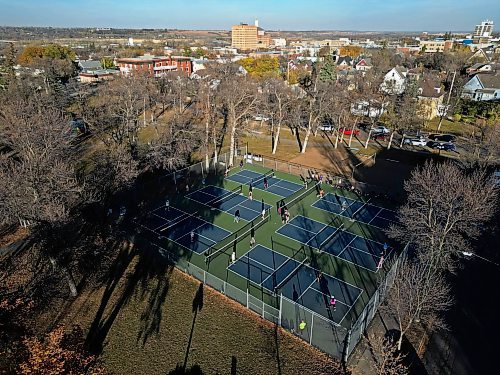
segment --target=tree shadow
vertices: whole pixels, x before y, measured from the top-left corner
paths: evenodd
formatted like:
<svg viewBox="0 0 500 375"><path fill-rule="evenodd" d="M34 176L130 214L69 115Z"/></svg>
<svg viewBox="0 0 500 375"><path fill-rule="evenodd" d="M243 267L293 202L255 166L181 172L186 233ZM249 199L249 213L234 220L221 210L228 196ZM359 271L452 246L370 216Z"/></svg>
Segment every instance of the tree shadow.
<svg viewBox="0 0 500 375"><path fill-rule="evenodd" d="M161 319L162 306L169 288L169 277L173 266L160 256L156 251L145 246L139 252L134 244L130 243L124 246L120 254L116 259L111 271L100 305L89 330L85 343L86 348L93 353L100 354L103 348L103 344L118 314L123 306L127 304L138 288L140 299L148 301L147 307L141 316L141 325L137 339L144 344L151 335L158 332ZM137 263L131 273L126 272L135 257L138 257ZM157 279L156 287L150 291L151 279ZM124 280L124 286L118 289L121 280Z"/></svg>
<svg viewBox="0 0 500 375"><path fill-rule="evenodd" d="M401 352L405 356L404 361L405 366L409 369L409 375L429 375L424 365L410 341L404 336L403 337ZM395 329L390 329L385 335L386 338L390 338L393 342L397 342L400 334L399 330Z"/></svg>
<svg viewBox="0 0 500 375"><path fill-rule="evenodd" d="M192 304L193 320L189 338L188 343L186 350L184 361L182 368L185 372L187 364L192 341L192 339L196 322L196 319L199 311L201 311L203 307L204 284L200 283L199 287L194 297Z"/></svg>
<svg viewBox="0 0 500 375"><path fill-rule="evenodd" d="M179 365L176 366L176 368L167 373L169 374L167 375L204 375L204 373L199 365L195 364L190 368L185 369L183 366Z"/></svg>

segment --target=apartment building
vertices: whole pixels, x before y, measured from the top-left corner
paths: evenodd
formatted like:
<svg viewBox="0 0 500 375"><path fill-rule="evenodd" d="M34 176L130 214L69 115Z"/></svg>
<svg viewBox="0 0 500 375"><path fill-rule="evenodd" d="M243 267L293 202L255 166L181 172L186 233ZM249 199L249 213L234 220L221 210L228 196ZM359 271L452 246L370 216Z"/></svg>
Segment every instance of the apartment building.
<svg viewBox="0 0 500 375"><path fill-rule="evenodd" d="M236 25L232 26L232 47L236 48L243 51L251 51L256 50L260 48L268 48L272 43L271 36L266 33L263 29L259 27L258 20L256 20L254 25L251 25L243 23Z"/></svg>
<svg viewBox="0 0 500 375"><path fill-rule="evenodd" d="M193 65L191 60L189 57L175 56L159 56L145 55L135 58L117 58L115 61L115 65L119 68L121 73L128 74L135 72L148 72L158 77L170 71L180 71L190 75L193 71Z"/></svg>
<svg viewBox="0 0 500 375"><path fill-rule="evenodd" d="M258 26L241 23L240 25L236 25L232 26L232 47L242 51L256 50L258 43Z"/></svg>
<svg viewBox="0 0 500 375"><path fill-rule="evenodd" d="M444 52L447 51L452 48L453 44L453 41L447 40L446 41L442 40L427 40L425 41L420 41L419 45L420 49L428 53Z"/></svg>
<svg viewBox="0 0 500 375"><path fill-rule="evenodd" d="M474 37L484 37L488 38L492 36L494 24L493 21L487 20L481 22L481 24L475 26L474 35Z"/></svg>

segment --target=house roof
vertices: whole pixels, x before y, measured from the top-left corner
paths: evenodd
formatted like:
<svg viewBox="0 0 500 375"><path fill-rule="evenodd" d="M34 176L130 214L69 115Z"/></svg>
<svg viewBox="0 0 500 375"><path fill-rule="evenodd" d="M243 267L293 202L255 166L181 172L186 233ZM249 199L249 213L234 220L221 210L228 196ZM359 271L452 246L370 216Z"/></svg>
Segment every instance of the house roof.
<svg viewBox="0 0 500 375"><path fill-rule="evenodd" d="M352 65L352 61L353 61L352 57L348 56L342 56L338 58L337 65L340 65L344 63L348 65Z"/></svg>
<svg viewBox="0 0 500 375"><path fill-rule="evenodd" d="M90 70L101 69L101 62L99 61L92 60L89 60L85 61L79 61L78 63L80 67L84 70Z"/></svg>
<svg viewBox="0 0 500 375"><path fill-rule="evenodd" d="M418 91L421 91L418 96L422 97L433 98L437 98L442 97L444 93L441 89L439 82L431 78L427 77L426 77L419 81L418 86L420 90Z"/></svg>
<svg viewBox="0 0 500 375"><path fill-rule="evenodd" d="M401 77L401 78L405 78L407 73L408 73L408 70L404 67L400 66L396 66L394 69L396 70Z"/></svg>
<svg viewBox="0 0 500 375"><path fill-rule="evenodd" d="M484 89L500 89L500 77L499 75L489 74L477 74L476 77L478 78L482 85Z"/></svg>
<svg viewBox="0 0 500 375"><path fill-rule="evenodd" d="M476 70L486 65L490 65L487 63L477 63L473 65L468 68L468 69L472 70Z"/></svg>

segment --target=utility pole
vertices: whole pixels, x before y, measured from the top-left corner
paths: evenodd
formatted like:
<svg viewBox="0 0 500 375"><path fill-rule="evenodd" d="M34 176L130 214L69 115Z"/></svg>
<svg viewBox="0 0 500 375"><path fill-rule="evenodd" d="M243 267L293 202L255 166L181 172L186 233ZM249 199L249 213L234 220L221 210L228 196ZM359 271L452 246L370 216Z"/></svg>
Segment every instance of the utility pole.
<svg viewBox="0 0 500 375"><path fill-rule="evenodd" d="M445 115L446 115L449 105L453 88L456 75L456 71L455 69L453 76L452 81L448 95L448 99L447 100L446 105L443 110L443 112L441 115L439 123L437 129L437 131L440 131L441 126Z"/></svg>

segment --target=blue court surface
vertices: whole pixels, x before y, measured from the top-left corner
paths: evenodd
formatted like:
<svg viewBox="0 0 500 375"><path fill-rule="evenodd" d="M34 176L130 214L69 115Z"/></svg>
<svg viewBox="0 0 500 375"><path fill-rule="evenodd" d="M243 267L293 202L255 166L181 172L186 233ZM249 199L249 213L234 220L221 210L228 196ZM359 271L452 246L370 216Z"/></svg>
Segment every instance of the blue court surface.
<svg viewBox="0 0 500 375"><path fill-rule="evenodd" d="M319 271L305 264L283 255L261 245L257 245L234 263L228 266L229 270L274 293L280 293L284 296L321 315L339 324L340 324L364 290L329 275L323 274ZM330 296L334 296L337 301L335 308L330 306Z"/></svg>
<svg viewBox="0 0 500 375"><path fill-rule="evenodd" d="M240 218L247 221L251 221L258 217L262 214L262 202L248 199L238 192L234 192L218 187L210 185L185 196L192 200L220 211L224 211L234 215L236 210L240 210ZM267 211L271 206L264 203L264 207Z"/></svg>
<svg viewBox="0 0 500 375"><path fill-rule="evenodd" d="M244 169L225 178L227 179L241 184L248 185L251 183L254 188L268 191L272 193L285 198L304 188L303 185L292 182L256 172ZM264 189L264 177L267 177L268 183L268 188Z"/></svg>
<svg viewBox="0 0 500 375"><path fill-rule="evenodd" d="M198 217L189 214L173 207L161 207L149 213L142 221L141 224L161 237L167 238L172 241L190 250L199 254L203 253L215 244L230 236L231 232L208 222Z"/></svg>
<svg viewBox="0 0 500 375"><path fill-rule="evenodd" d="M396 214L394 211L383 208L367 203L366 203L335 194L329 193L322 198L316 201L312 206L325 211L353 219L357 221L384 229L389 227L390 224L394 224L396 221Z"/></svg>
<svg viewBox="0 0 500 375"><path fill-rule="evenodd" d="M384 244L362 237L356 235L341 229L301 216L296 216L287 224L278 229L277 233L303 244L333 255L370 271L376 272L382 255L384 253L388 254L391 249L390 246L384 251Z"/></svg>

